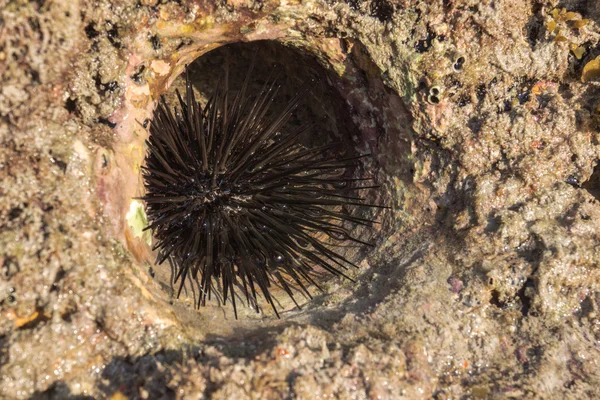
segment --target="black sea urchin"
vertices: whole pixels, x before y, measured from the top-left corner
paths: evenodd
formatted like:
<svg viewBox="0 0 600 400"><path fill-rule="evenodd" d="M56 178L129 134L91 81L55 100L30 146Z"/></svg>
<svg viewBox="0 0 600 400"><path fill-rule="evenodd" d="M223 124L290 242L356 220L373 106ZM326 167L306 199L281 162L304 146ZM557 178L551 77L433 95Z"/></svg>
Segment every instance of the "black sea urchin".
<svg viewBox="0 0 600 400"><path fill-rule="evenodd" d="M172 112L162 97L154 113L147 142L148 151L143 169L146 192L144 198L149 224L155 238L158 265L168 259L173 272L173 282L179 282L178 298L187 279L200 290L196 306L205 305L211 294L222 295L224 304L230 298L237 318L236 289L245 296L247 304L255 307L258 313L257 296L263 296L279 318L270 289L273 284L282 287L298 307L291 289L299 289L310 298L307 283L319 287L315 279L317 267L336 275L346 276L343 271L353 264L334 248L352 243L367 244L351 235L342 225L346 222L370 226L374 221L349 215L343 206L370 206L352 192L373 186L356 186L356 182L369 180L348 178L347 169L355 166L358 157L334 157L335 143L307 149L298 139L310 126L289 131L285 129L287 120L309 88L306 84L278 115L269 117L269 108L279 91L275 79L269 79L257 96L249 97L247 92L251 71L247 76L240 90L231 99L228 90L228 73L219 83L204 109L195 98L187 67L185 100L177 91L180 107Z"/></svg>

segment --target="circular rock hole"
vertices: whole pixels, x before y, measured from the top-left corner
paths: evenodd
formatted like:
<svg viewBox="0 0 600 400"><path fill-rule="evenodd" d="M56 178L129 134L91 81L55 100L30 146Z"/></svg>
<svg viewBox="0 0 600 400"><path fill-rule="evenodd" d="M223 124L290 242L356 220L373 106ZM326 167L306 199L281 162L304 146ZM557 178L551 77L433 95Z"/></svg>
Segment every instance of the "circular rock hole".
<svg viewBox="0 0 600 400"><path fill-rule="evenodd" d="M269 109L267 115L276 116L286 107L289 101L308 83L311 89L303 96L285 128L293 130L306 125L312 125L311 129L303 134L300 139L301 143L309 149L333 142L340 143L337 158L360 154L355 149L361 136L353 122L345 101L331 85L332 81L340 78L330 73L312 56L270 40L249 43L238 43L227 45L206 53L189 65L190 76L197 98L201 104L205 106L227 67L229 86L232 98L242 86L250 67L254 63L247 90L248 94L258 94L265 83L276 73L279 91L275 100ZM234 317L230 300L224 308L214 298L198 311L193 308L199 294L199 288L187 283L178 302L175 298L171 303L175 312L181 315L181 320L198 321L199 329L214 331L219 329L219 323L230 325ZM341 277L334 277L323 270L316 269L321 279L315 279L325 292L321 292L313 285L308 285L309 292L316 297L312 300L302 296L299 291L294 293L295 300L307 310L318 308L320 304L327 300L323 293L331 293L337 285L352 284ZM253 318L263 319L275 316L264 298L259 298L260 315L247 305L243 294L238 290L237 310L240 320L236 322L237 326L252 323ZM174 296L179 286L173 282L174 269L165 260L164 264L153 266L154 278L165 290L168 296ZM274 287L271 291L277 308L282 316L298 313L294 303L282 288ZM335 250L342 256L356 264L367 254L369 247L352 245ZM179 106L176 91L185 94L185 73L175 80L165 97L170 107ZM347 171L351 176L359 178L376 175L376 171L366 170L372 163L367 159L360 159L357 166ZM372 239L374 229L369 235L368 229L361 225L346 224L353 236L365 241ZM348 210L354 217L374 219L377 210L360 207ZM367 200L375 197L369 189L359 194ZM342 272L355 277L359 271L350 269ZM207 318L211 320L211 327L202 324Z"/></svg>

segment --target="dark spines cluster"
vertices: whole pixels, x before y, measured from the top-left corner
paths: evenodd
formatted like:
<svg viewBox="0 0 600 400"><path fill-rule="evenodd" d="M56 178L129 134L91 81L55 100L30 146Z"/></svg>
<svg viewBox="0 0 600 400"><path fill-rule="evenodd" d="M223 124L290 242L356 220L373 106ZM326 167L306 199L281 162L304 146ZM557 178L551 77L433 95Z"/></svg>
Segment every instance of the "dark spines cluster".
<svg viewBox="0 0 600 400"><path fill-rule="evenodd" d="M279 316L271 290L273 285L281 287L298 306L293 292L299 290L310 298L309 285L319 286L316 278L320 269L335 275L346 276L344 270L355 265L339 253L338 246L367 244L351 235L344 226L346 222L369 226L375 221L349 215L345 206L369 206L357 194L358 190L374 186L359 186L364 179L348 178L348 169L354 167L359 157L334 157L335 143L307 149L299 138L310 126L286 131L286 123L308 89L308 84L278 114L269 116L269 110L278 93L277 79L269 79L257 95L248 96L250 71L235 97L228 92L228 73L221 79L204 107L196 100L187 68L185 99L177 92L179 106L172 111L162 97L155 110L147 144L148 150L143 171L146 193L141 199L145 201L149 227L154 234L158 265L168 260L173 270L172 282L178 283L178 298L186 281L200 290L195 304L199 308L214 296L226 303L230 299L237 319L237 299L259 311L258 298L262 296Z"/></svg>

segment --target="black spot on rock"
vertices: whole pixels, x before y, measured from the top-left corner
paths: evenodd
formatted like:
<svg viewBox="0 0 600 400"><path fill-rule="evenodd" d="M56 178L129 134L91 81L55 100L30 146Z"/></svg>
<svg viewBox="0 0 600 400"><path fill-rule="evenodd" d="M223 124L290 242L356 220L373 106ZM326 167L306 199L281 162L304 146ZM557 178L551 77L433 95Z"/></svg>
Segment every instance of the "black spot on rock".
<svg viewBox="0 0 600 400"><path fill-rule="evenodd" d="M95 24L94 22L90 22L84 29L85 33L88 38L89 39L93 39L99 36L99 32L95 29Z"/></svg>
<svg viewBox="0 0 600 400"><path fill-rule="evenodd" d="M77 104L76 100L69 98L65 101L65 106L64 104L65 109L71 113L74 113L77 109Z"/></svg>
<svg viewBox="0 0 600 400"><path fill-rule="evenodd" d="M122 48L122 47L119 34L118 29L116 25L110 21L106 21L107 31L107 36L109 40L113 46L119 49Z"/></svg>
<svg viewBox="0 0 600 400"><path fill-rule="evenodd" d="M476 117L472 117L468 122L468 126L470 130L471 130L473 134L478 134L480 131L484 121Z"/></svg>
<svg viewBox="0 0 600 400"><path fill-rule="evenodd" d="M345 0L348 5L349 5L351 9L355 10L359 10L360 9L360 5L362 1L363 0Z"/></svg>
<svg viewBox="0 0 600 400"><path fill-rule="evenodd" d="M479 85L476 90L476 96L479 102L483 101L487 93L487 90L485 85L483 84L481 85Z"/></svg>
<svg viewBox="0 0 600 400"><path fill-rule="evenodd" d="M160 39L158 35L154 35L150 37L151 45L152 43L152 48L156 51L160 49L161 48L161 44Z"/></svg>
<svg viewBox="0 0 600 400"><path fill-rule="evenodd" d="M382 22L386 22L391 20L394 12L394 8L392 4L391 4L386 0L372 0L370 8L370 15L377 18Z"/></svg>
<svg viewBox="0 0 600 400"><path fill-rule="evenodd" d="M419 40L415 46L416 51L419 53L423 53L429 50L431 46L432 42L437 36L434 32L430 31L428 31L428 35L425 39L421 40Z"/></svg>
<svg viewBox="0 0 600 400"><path fill-rule="evenodd" d="M142 81L142 75L145 69L145 67L146 66L143 65L139 66L135 73L131 75L131 78L134 82L139 83Z"/></svg>
<svg viewBox="0 0 600 400"><path fill-rule="evenodd" d="M98 117L100 118L97 118L97 122L102 124L106 125L111 128L111 129L116 127L117 124L113 122L112 122L106 118L102 117Z"/></svg>
<svg viewBox="0 0 600 400"><path fill-rule="evenodd" d="M23 211L23 209L19 207L13 207L8 214L8 217L10 221L12 221L20 217Z"/></svg>
<svg viewBox="0 0 600 400"><path fill-rule="evenodd" d="M570 175L565 180L566 183L570 185L575 187L579 187L580 183L578 178L576 176Z"/></svg>

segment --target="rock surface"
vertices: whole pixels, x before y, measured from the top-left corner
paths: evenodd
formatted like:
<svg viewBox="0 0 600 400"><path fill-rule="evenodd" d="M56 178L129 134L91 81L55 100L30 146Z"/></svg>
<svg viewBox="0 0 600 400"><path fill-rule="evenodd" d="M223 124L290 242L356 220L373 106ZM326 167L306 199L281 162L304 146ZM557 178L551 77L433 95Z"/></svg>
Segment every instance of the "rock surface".
<svg viewBox="0 0 600 400"><path fill-rule="evenodd" d="M5 398L226 398L600 398L600 202L600 83L588 64L600 55L600 2L572 0L427 1L409 0L184 0L0 1L0 397ZM362 259L355 283L334 279L326 283L326 292L306 304L302 311L290 310L278 322L268 313L235 321L230 310L213 307L194 312L185 301L174 301L149 270L152 261L147 246L133 234L126 217L133 197L140 194L139 167L143 161L144 121L150 119L157 96L165 93L186 64L220 45L258 40L274 41L314 59L328 72L330 88L341 98L359 132L354 145L375 155L370 166L382 184L377 200L392 206L376 235L378 245Z"/></svg>

